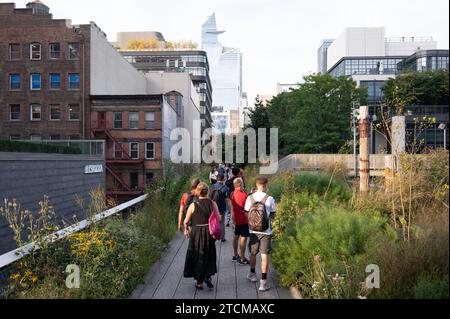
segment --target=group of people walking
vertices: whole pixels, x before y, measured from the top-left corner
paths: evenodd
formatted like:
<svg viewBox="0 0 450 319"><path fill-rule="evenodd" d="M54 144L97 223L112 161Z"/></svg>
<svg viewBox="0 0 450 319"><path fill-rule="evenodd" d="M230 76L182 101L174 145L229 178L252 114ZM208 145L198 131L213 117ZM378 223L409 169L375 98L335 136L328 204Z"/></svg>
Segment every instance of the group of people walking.
<svg viewBox="0 0 450 319"><path fill-rule="evenodd" d="M258 281L256 270L257 255L261 253L261 275L259 291L270 290L270 285L266 282L272 243L272 220L275 214L275 200L267 194L268 179L264 176L259 176L256 180L256 186L247 194L244 178L244 171L242 167L222 164L210 171L210 182L211 186L197 178L191 180L191 192L184 193L181 199L178 220L179 231L184 233L189 240L184 269L184 277L196 279L196 289L203 289L204 283L209 288L214 288L211 277L217 273L216 239L221 241L223 245L226 241L225 237L226 227L232 225L234 229L234 235L232 243L233 253L229 262L235 262L241 265L250 265L250 269L246 279L254 283ZM221 238L214 238L211 233L210 220L213 213L220 224ZM246 249L248 245L249 261L246 257Z"/></svg>

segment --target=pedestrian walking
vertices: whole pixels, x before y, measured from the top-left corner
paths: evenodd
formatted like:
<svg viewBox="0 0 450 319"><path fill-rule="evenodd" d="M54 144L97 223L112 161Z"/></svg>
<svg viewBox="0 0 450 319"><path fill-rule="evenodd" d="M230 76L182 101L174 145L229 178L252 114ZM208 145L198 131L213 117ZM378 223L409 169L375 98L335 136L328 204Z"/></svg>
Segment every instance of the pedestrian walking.
<svg viewBox="0 0 450 319"><path fill-rule="evenodd" d="M197 187L200 183L200 179L198 178L194 178L191 182L191 188L190 192L186 193L183 194L181 199L180 202L180 206L178 216L178 229L180 232L184 232L183 223L184 220L186 215L187 210L192 202L196 201L198 198L196 192Z"/></svg>
<svg viewBox="0 0 450 319"><path fill-rule="evenodd" d="M248 220L246 216L244 207L248 196L247 195L243 188L243 182L241 178L236 178L233 183L234 183L234 191L230 194L231 208L231 214L235 225L233 243L233 256L232 258L233 262L237 262L242 265L246 265L250 263L245 257L245 253L247 242L249 235L249 231ZM240 250L240 254L238 254L238 243Z"/></svg>
<svg viewBox="0 0 450 319"><path fill-rule="evenodd" d="M225 236L225 216L230 204L229 201L229 190L224 181L224 175L219 173L217 176L217 183L211 186L211 191L210 198L217 204L219 213L222 217L220 221L220 225L222 233L221 241L224 242L226 241Z"/></svg>
<svg viewBox="0 0 450 319"><path fill-rule="evenodd" d="M226 181L225 185L227 186L229 190L229 194L231 194L234 190L234 185L233 183L235 179L239 177L240 170L238 167L234 167L231 169L231 173L229 179L227 180ZM226 227L228 227L230 226L231 218L231 211L232 210L228 209L226 215Z"/></svg>
<svg viewBox="0 0 450 319"><path fill-rule="evenodd" d="M216 168L213 167L210 171L209 176L210 184L212 185L216 183L217 181L217 173Z"/></svg>
<svg viewBox="0 0 450 319"><path fill-rule="evenodd" d="M184 230L186 238L189 238L189 242L186 257L184 271L184 277L189 278L193 278L197 281L195 287L202 290L205 282L210 289L214 287L211 277L217 273L216 252L215 239L211 236L209 226L209 221L211 214L216 214L216 218L220 221L221 216L218 212L218 206L208 197L209 187L204 183L200 183L196 189L198 196L198 200L190 205L187 211L186 217L184 221ZM188 225L191 221L191 229L189 230Z"/></svg>
<svg viewBox="0 0 450 319"><path fill-rule="evenodd" d="M245 204L245 210L248 212L247 215L250 232L249 247L250 255L250 272L247 277L251 282L257 282L256 267L256 257L258 253L261 253L261 277L259 290L264 291L269 290L270 286L267 282L267 275L269 263L269 258L272 248L272 220L275 214L275 199L267 194L267 189L268 179L264 176L259 176L256 180L257 191L248 197Z"/></svg>

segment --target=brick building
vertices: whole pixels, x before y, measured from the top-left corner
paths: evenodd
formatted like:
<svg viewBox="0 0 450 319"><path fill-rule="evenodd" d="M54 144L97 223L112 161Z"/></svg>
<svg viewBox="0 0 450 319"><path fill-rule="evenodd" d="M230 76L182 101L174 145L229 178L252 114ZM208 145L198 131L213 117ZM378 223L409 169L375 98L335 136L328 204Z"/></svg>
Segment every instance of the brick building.
<svg viewBox="0 0 450 319"><path fill-rule="evenodd" d="M73 25L70 20L53 19L47 7L38 0L29 3L26 8L15 8L15 3L0 3L0 139L43 140L102 139L106 141L106 164L107 168L106 183L107 193L121 200L139 195L150 181L161 174L164 159L168 159L170 146L169 132L180 122L180 105L169 105L171 90L155 93L145 75L137 70L113 48L100 28L92 22L84 25Z"/></svg>
<svg viewBox="0 0 450 319"><path fill-rule="evenodd" d="M89 125L89 60L90 43L88 26L77 28L68 26L67 20L53 19L47 8L38 2L32 2L26 8L16 9L14 3L0 3L0 12L0 139L78 139L90 136Z"/></svg>
<svg viewBox="0 0 450 319"><path fill-rule="evenodd" d="M161 133L176 127L178 116L175 108L168 103L168 96L156 95L135 96L91 96L91 124L92 132L95 139L106 139L106 166L109 173L106 178L107 192L109 196L125 199L129 199L143 193L144 188L150 184L161 173L163 160L168 157L164 152L164 144L170 141Z"/></svg>

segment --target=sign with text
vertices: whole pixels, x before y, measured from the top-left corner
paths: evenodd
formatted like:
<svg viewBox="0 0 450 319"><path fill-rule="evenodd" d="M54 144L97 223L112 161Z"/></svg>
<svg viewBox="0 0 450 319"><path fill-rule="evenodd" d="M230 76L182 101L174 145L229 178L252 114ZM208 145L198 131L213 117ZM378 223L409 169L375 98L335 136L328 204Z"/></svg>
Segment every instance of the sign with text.
<svg viewBox="0 0 450 319"><path fill-rule="evenodd" d="M86 165L84 169L84 173L86 174L90 174L101 173L103 172L103 165L101 164L97 165Z"/></svg>

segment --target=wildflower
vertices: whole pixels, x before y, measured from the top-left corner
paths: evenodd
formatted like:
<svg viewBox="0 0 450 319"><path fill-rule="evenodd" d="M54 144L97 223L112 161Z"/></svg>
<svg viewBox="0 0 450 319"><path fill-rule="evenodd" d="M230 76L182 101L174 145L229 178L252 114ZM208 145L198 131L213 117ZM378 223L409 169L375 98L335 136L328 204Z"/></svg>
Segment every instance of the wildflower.
<svg viewBox="0 0 450 319"><path fill-rule="evenodd" d="M20 278L20 274L18 273L14 273L16 274L12 274L10 277L11 280L16 280Z"/></svg>
<svg viewBox="0 0 450 319"><path fill-rule="evenodd" d="M34 284L38 279L39 278L35 275L34 274L31 278L31 280Z"/></svg>

